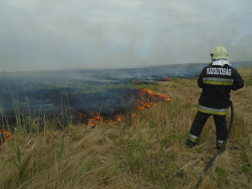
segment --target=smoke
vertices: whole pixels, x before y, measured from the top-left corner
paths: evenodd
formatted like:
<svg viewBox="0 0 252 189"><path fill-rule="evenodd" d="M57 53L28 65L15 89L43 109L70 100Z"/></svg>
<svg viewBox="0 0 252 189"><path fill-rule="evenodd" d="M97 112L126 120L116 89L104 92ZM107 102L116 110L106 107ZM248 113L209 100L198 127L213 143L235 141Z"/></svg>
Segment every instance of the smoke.
<svg viewBox="0 0 252 189"><path fill-rule="evenodd" d="M209 54L215 46L222 45L228 49L230 61L252 61L251 48L252 37L250 20L252 20L250 9L252 2L248 0L242 2L236 1L219 1L199 2L195 0L186 1L186 0L170 2L163 0L154 1L132 0L125 1L121 0L88 1L74 0L70 2L66 1L12 0L2 0L0 4L0 22L1 26L0 33L0 71L48 70L82 68L118 68L141 67L181 63L210 62Z"/></svg>

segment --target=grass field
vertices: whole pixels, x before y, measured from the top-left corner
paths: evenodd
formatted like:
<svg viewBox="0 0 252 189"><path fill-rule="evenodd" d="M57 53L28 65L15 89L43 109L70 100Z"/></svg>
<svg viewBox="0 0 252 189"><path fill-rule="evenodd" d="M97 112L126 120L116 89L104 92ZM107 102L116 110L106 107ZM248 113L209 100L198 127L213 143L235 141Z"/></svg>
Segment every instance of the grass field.
<svg viewBox="0 0 252 189"><path fill-rule="evenodd" d="M187 148L184 143L187 137L189 129L197 111L197 102L201 92L197 85L197 79L182 79L174 78L170 81L159 82L159 86L149 86L152 90L170 97L171 101L158 101L151 107L139 112L137 116L125 115L124 120L118 123L99 123L94 129L70 124L64 129L55 131L53 123L47 123L44 132L35 132L27 133L17 128L10 139L3 144L0 153L0 188L46 188L73 189L84 188L166 188L188 189L195 188L199 178L203 175L203 182L200 188L212 189L219 188L252 188L252 153L251 142L252 132L251 127L252 123L251 119L252 105L251 99L252 89L252 69L247 67L239 70L245 81L245 88L231 93L235 112L234 125L228 141L226 151L219 155L210 168L207 176L202 174L207 163L217 151L215 143L215 125L212 117L208 120L200 137L198 145L192 149ZM230 112L227 117L229 126Z"/></svg>

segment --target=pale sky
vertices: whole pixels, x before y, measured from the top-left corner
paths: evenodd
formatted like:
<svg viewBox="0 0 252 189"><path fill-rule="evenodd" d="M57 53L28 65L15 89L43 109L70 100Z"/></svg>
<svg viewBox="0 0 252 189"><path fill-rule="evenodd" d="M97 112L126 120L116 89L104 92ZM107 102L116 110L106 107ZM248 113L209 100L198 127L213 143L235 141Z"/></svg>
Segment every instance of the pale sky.
<svg viewBox="0 0 252 189"><path fill-rule="evenodd" d="M214 47L221 45L228 49L229 61L252 61L252 0L206 0L202 1L196 0L96 0L0 0L0 72L5 71L55 70L59 69L98 68L119 68L140 67L184 63L205 63L210 62L210 53Z"/></svg>

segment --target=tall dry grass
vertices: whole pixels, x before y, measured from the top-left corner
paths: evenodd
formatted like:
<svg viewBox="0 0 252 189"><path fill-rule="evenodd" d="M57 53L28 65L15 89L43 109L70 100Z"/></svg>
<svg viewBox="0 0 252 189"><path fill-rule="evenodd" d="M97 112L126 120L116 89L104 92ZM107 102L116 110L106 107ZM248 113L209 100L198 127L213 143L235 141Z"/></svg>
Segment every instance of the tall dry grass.
<svg viewBox="0 0 252 189"><path fill-rule="evenodd" d="M34 132L25 134L17 129L10 140L6 141L0 153L0 188L116 188L195 188L200 176L203 175L203 182L200 188L252 188L252 170L251 165L252 161L251 144L251 118L252 104L250 100L252 72L252 68L244 68L239 71L246 81L246 86L242 89L232 93L235 115L234 125L228 142L226 151L219 155L210 168L207 175L202 174L207 163L217 151L215 144L215 126L212 117L208 120L200 137L199 144L193 149L187 148L184 143L197 110L197 102L201 92L197 86L196 79L181 79L173 78L172 81L160 82L158 87L154 86L153 90L171 97L171 102L158 101L149 109L139 112L136 117L128 117L121 122L114 124L100 123L95 129L76 126L70 124L62 130L54 131L53 124L48 124L44 132ZM18 158L15 152L19 148L21 155L19 168L14 162L18 162ZM226 118L230 120L230 113Z"/></svg>

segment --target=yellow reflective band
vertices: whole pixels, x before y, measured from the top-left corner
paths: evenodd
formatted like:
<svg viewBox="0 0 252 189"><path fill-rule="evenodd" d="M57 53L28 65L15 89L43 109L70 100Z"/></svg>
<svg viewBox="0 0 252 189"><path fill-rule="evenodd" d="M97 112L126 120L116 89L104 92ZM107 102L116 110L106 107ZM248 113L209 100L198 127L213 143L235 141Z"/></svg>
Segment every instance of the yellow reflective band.
<svg viewBox="0 0 252 189"><path fill-rule="evenodd" d="M212 114L217 115L226 115L228 112L228 108L220 109L210 108L203 106L199 104L198 106L198 110L204 113Z"/></svg>
<svg viewBox="0 0 252 189"><path fill-rule="evenodd" d="M233 82L229 82L217 81L209 81L205 80L207 81L203 81L203 84L208 84L217 85L221 85L232 86L233 84Z"/></svg>
<svg viewBox="0 0 252 189"><path fill-rule="evenodd" d="M226 82L232 82L233 84L234 80L235 79L221 78L209 77L205 77L204 76L203 81L213 81Z"/></svg>
<svg viewBox="0 0 252 189"><path fill-rule="evenodd" d="M222 144L217 143L218 148L219 147L222 147Z"/></svg>
<svg viewBox="0 0 252 189"><path fill-rule="evenodd" d="M203 108L198 107L198 110L201 112L215 115L227 115L228 112L219 112L207 110L201 109Z"/></svg>
<svg viewBox="0 0 252 189"><path fill-rule="evenodd" d="M218 143L217 144L218 147L222 147L222 144ZM226 143L225 148L227 145Z"/></svg>
<svg viewBox="0 0 252 189"><path fill-rule="evenodd" d="M188 137L189 140L195 143L197 143L197 140L195 139L191 139L193 138Z"/></svg>

